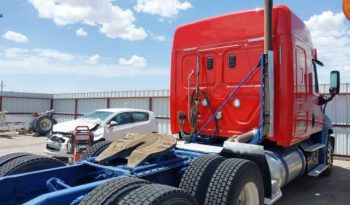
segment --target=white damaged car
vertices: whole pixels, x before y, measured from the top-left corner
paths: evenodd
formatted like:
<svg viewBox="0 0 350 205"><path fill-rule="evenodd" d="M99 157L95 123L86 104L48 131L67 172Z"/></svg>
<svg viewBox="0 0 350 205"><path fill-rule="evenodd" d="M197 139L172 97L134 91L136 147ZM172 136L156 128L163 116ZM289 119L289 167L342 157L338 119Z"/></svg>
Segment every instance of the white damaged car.
<svg viewBox="0 0 350 205"><path fill-rule="evenodd" d="M103 109L94 111L82 117L75 120L59 123L54 125L51 134L48 138L46 144L46 153L58 157L71 157L73 153L72 137L74 129L78 126L88 126L92 133L94 142L107 140L108 141L114 141L125 136L127 133L154 133L158 132L158 127L153 112L139 109L118 108L114 109Z"/></svg>

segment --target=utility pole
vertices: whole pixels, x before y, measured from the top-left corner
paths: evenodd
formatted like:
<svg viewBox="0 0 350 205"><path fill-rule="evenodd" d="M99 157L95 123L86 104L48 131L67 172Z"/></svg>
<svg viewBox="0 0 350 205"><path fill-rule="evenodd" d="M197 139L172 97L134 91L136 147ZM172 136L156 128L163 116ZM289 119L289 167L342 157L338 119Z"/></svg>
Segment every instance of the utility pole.
<svg viewBox="0 0 350 205"><path fill-rule="evenodd" d="M5 86L3 82L3 80L1 80L1 83L0 88L1 86L0 90L1 88L0 93L0 113L2 111L3 97L3 89Z"/></svg>
<svg viewBox="0 0 350 205"><path fill-rule="evenodd" d="M4 85L4 83L2 79L1 82L1 86L0 84L1 92L1 96L3 96L3 93L4 87L6 87L6 85Z"/></svg>

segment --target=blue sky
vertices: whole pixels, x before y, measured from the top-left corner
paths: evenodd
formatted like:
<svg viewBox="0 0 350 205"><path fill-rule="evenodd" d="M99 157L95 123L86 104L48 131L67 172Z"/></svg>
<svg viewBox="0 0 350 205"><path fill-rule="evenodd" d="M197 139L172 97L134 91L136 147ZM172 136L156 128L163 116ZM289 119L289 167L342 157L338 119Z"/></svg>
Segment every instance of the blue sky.
<svg viewBox="0 0 350 205"><path fill-rule="evenodd" d="M0 12L3 16L0 20L0 80L4 81L6 91L45 92L49 93L156 89L169 89L170 57L173 33L178 26L193 21L208 17L246 9L262 7L264 0L232 1L227 0L113 0L0 0ZM330 69L339 69L342 73L342 82L350 82L350 25L341 12L341 0L276 1L274 5L283 4L288 6L302 19L307 23L312 33L315 45L319 50L319 56L328 66L319 72L321 83L327 83Z"/></svg>

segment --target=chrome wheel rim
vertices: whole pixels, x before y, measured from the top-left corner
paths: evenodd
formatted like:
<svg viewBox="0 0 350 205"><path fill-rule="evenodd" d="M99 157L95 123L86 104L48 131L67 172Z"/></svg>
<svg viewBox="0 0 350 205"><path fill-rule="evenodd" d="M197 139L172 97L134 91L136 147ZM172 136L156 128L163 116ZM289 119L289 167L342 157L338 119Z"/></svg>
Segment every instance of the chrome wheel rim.
<svg viewBox="0 0 350 205"><path fill-rule="evenodd" d="M237 205L259 205L259 195L257 187L253 182L248 182L243 188L238 198Z"/></svg>

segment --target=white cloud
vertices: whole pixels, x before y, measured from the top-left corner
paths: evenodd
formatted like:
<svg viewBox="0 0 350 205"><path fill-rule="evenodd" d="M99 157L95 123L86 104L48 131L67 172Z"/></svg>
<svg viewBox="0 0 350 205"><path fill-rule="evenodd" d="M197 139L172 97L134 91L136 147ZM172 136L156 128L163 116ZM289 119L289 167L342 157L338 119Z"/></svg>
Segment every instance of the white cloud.
<svg viewBox="0 0 350 205"><path fill-rule="evenodd" d="M101 57L99 57L101 56L97 54L92 56L89 58L89 63L93 65L97 65L99 60L100 60Z"/></svg>
<svg viewBox="0 0 350 205"><path fill-rule="evenodd" d="M76 30L76 35L82 37L88 36L88 33L82 28L80 28Z"/></svg>
<svg viewBox="0 0 350 205"><path fill-rule="evenodd" d="M165 36L154 36L154 39L160 42L164 42L166 40Z"/></svg>
<svg viewBox="0 0 350 205"><path fill-rule="evenodd" d="M68 61L73 60L73 55L55 50L49 49L35 49L33 50L39 57L50 58L55 60Z"/></svg>
<svg viewBox="0 0 350 205"><path fill-rule="evenodd" d="M15 48L9 48L11 49L6 49L4 53L4 56L8 58L15 58L22 55L25 55L28 51L27 49Z"/></svg>
<svg viewBox="0 0 350 205"><path fill-rule="evenodd" d="M318 51L318 56L319 60L323 61L325 65L325 68L320 68L318 73L321 83L329 83L329 72L335 69L341 71L341 76L342 82L350 82L350 27L343 13L334 13L331 11L326 11L321 14L315 15L311 17L305 22L310 30L314 45L314 46Z"/></svg>
<svg viewBox="0 0 350 205"><path fill-rule="evenodd" d="M138 67L143 67L147 66L147 62L145 58L137 56L138 55L134 55L128 60L124 58L120 58L118 62L119 62L120 65L124 65Z"/></svg>
<svg viewBox="0 0 350 205"><path fill-rule="evenodd" d="M101 62L102 57L98 55L90 56L84 56L71 54L49 49L23 49L11 48L4 50L0 50L0 73L5 74L17 74L29 76L33 75L37 76L43 74L58 76L58 75L71 76L88 76L105 78L122 77L149 76L165 76L169 75L169 68L151 67L137 67L146 64L145 60L143 61L141 57L135 57L130 59L133 63L125 65L114 63L112 58L103 58L104 62ZM95 59L98 64L91 64L91 59ZM14 53L14 55L6 55L6 53Z"/></svg>
<svg viewBox="0 0 350 205"><path fill-rule="evenodd" d="M17 32L11 31L7 31L2 37L5 39L17 42L23 43L27 43L29 41L27 37L23 34Z"/></svg>
<svg viewBox="0 0 350 205"><path fill-rule="evenodd" d="M128 9L124 10L118 6L114 4L109 0L101 0L97 1L91 0L90 1L84 0L62 0L58 1L54 0L28 0L39 12L39 17L51 19L59 26L64 26L70 24L81 23L99 27L99 31L110 38L120 38L133 41L136 40L141 40L146 38L147 34L142 27L138 27L134 24L135 18L132 11Z"/></svg>
<svg viewBox="0 0 350 205"><path fill-rule="evenodd" d="M153 15L157 15L163 18L176 18L180 10L185 10L189 9L193 7L188 1L178 0L137 0L137 4L134 8L137 12L141 12L148 13Z"/></svg>

